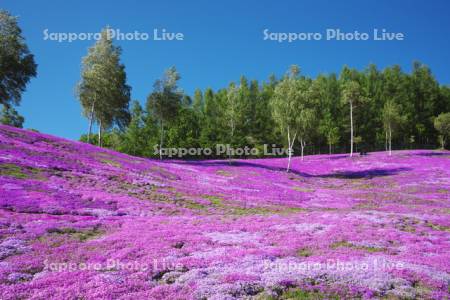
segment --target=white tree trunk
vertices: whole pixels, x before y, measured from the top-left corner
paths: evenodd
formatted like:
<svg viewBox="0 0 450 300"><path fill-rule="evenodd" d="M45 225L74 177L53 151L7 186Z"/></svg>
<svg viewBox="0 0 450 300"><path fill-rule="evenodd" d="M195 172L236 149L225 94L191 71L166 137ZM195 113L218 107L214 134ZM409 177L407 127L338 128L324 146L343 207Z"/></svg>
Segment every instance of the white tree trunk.
<svg viewBox="0 0 450 300"><path fill-rule="evenodd" d="M88 132L87 143L90 143L90 138L92 131L93 118L94 112L95 100L92 105L89 119L89 127Z"/></svg>
<svg viewBox="0 0 450 300"><path fill-rule="evenodd" d="M388 132L389 131L385 130L385 150L387 153L388 149Z"/></svg>
<svg viewBox="0 0 450 300"><path fill-rule="evenodd" d="M289 125L287 128L288 142L288 163L287 170L285 171L289 172L290 170L291 161L293 149L294 141L295 143L296 134L296 132L291 140Z"/></svg>
<svg viewBox="0 0 450 300"><path fill-rule="evenodd" d="M230 144L232 148L233 146L234 134L235 128L235 124L234 119L231 119L231 137ZM231 165L232 163L231 150L228 154L229 164Z"/></svg>
<svg viewBox="0 0 450 300"><path fill-rule="evenodd" d="M389 125L389 129L388 127L389 131L389 156L393 155L392 154L392 131L390 123Z"/></svg>
<svg viewBox="0 0 450 300"><path fill-rule="evenodd" d="M288 161L287 170L285 171L289 172L290 171L291 157L291 141L290 136L289 125L287 129L288 143Z"/></svg>
<svg viewBox="0 0 450 300"><path fill-rule="evenodd" d="M162 153L163 141L163 137L164 133L163 122L161 118L160 123L160 139L159 152L160 160L162 160Z"/></svg>
<svg viewBox="0 0 450 300"><path fill-rule="evenodd" d="M350 121L351 129L350 127L351 131L351 142L350 157L354 156L353 155L353 106L351 100L350 103Z"/></svg>
<svg viewBox="0 0 450 300"><path fill-rule="evenodd" d="M303 139L303 138L300 139L301 149L301 159L303 162L304 158L304 148L306 144L306 143Z"/></svg>
<svg viewBox="0 0 450 300"><path fill-rule="evenodd" d="M98 139L98 146L102 147L102 123L100 119L99 124Z"/></svg>

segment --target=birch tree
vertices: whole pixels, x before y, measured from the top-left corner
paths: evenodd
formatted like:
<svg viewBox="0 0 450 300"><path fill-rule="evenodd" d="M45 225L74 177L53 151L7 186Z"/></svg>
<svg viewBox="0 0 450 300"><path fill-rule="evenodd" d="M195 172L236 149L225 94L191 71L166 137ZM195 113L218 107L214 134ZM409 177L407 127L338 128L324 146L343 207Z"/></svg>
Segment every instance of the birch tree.
<svg viewBox="0 0 450 300"><path fill-rule="evenodd" d="M102 146L102 132L114 125L116 125L122 128L126 126L130 119L129 109L130 95L131 88L127 85L125 69L124 65L120 63L121 48L114 46L109 34L109 28L106 28L102 31L100 40L96 42L94 46L89 49L87 56L83 58L82 65L81 79L77 87L76 92L83 109L83 113L89 120L88 142L89 142L94 121L98 122L98 145Z"/></svg>
<svg viewBox="0 0 450 300"><path fill-rule="evenodd" d="M225 109L224 114L225 120L227 124L228 130L229 141L233 146L237 124L240 118L241 110L240 104L239 89L233 82L228 88L225 100ZM228 158L231 159L231 154Z"/></svg>
<svg viewBox="0 0 450 300"><path fill-rule="evenodd" d="M354 121L353 117L354 117L353 111L357 106L359 104L363 102L364 98L362 89L358 82L354 81L349 81L344 84L342 99L344 103L349 105L350 111L350 157L354 156L353 155L354 139Z"/></svg>
<svg viewBox="0 0 450 300"><path fill-rule="evenodd" d="M301 152L301 160L304 161L304 151L306 144L307 139L311 138L312 134L312 130L315 123L316 117L315 112L317 108L315 101L313 101L311 80L304 78L300 78L296 81L297 91L297 104L296 111L297 119L296 121L297 125L298 139L300 144Z"/></svg>
<svg viewBox="0 0 450 300"><path fill-rule="evenodd" d="M388 100L385 104L382 111L382 116L383 122L386 138L387 150L390 157L392 154L392 139L393 131L403 122L403 118L400 114L400 110L398 105L392 100Z"/></svg>
<svg viewBox="0 0 450 300"><path fill-rule="evenodd" d="M299 92L297 88L297 83L299 72L299 67L295 65L291 67L290 71L278 84L275 89L271 100L272 112L274 120L283 134L286 134L288 149L288 159L287 172L290 172L291 161L294 143L297 136L298 124L298 104Z"/></svg>

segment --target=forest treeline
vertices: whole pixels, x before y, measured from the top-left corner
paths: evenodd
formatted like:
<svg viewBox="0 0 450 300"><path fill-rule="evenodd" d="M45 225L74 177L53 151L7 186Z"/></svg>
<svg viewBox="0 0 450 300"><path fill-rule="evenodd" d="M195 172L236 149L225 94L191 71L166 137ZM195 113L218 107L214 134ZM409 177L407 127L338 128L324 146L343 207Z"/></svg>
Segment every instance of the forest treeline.
<svg viewBox="0 0 450 300"><path fill-rule="evenodd" d="M291 71L282 78L271 77L263 82L248 79L244 76L220 90L196 90L192 97L183 93L176 84L180 77L174 68L169 69L150 94L144 106L134 100L131 105L129 125L121 129L116 127L104 136L104 146L134 155L150 157L159 156L154 150L156 144L168 148L214 148L216 144L229 144L233 147L251 147L262 148L263 144L289 145L283 122L291 123L294 152L300 154L303 144L307 153L350 152L351 132L349 97L355 94L352 110L355 150L388 150L391 136L393 149L436 147L442 134L435 129L435 119L439 114L450 111L450 88L439 84L428 67L416 61L410 74L406 73L397 65L380 70L373 64L361 71L344 66L340 74L320 75L313 79ZM97 138L91 138L92 143L98 143ZM288 103L284 107L276 102ZM157 101L164 96L167 100ZM85 134L81 140L88 140Z"/></svg>
<svg viewBox="0 0 450 300"><path fill-rule="evenodd" d="M127 83L125 67L120 58L122 49L114 44L108 33L109 27L102 31L101 37L90 49L82 61L81 79L76 88L76 95L82 107L83 115L89 120L88 133L81 136L80 140L134 155L148 157L162 157L161 148L213 148L218 144L228 144L235 149L247 147L261 149L267 145L294 149L295 154L314 153L335 153L380 150L444 147L450 134L450 87L438 84L429 67L419 62L414 63L409 74L396 65L380 69L373 63L361 71L344 65L339 74L322 74L312 78L304 75L298 66L291 66L283 76L277 78L273 75L263 82L249 79L244 76L218 90L196 90L193 95L187 95L179 85L180 75L175 67L168 68L160 79L156 80L145 101L131 101L131 88ZM30 79L36 76L37 65L24 40L16 18L5 11L0 11L0 104L4 105L0 117L0 123L21 127L24 121L14 108L21 101L21 95ZM92 133L94 126L99 129L97 134Z"/></svg>

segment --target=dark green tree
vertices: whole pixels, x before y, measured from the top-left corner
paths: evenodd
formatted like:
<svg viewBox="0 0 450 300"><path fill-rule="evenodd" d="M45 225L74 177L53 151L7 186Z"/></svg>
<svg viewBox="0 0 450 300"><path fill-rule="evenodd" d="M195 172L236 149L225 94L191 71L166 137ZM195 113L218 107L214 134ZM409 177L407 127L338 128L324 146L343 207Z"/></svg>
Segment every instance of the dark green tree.
<svg viewBox="0 0 450 300"><path fill-rule="evenodd" d="M37 66L34 60L34 56L30 52L22 35L22 31L18 25L17 18L12 16L5 10L0 10L0 104L19 105L21 100L21 96L31 78L36 76L36 72Z"/></svg>
<svg viewBox="0 0 450 300"><path fill-rule="evenodd" d="M446 144L447 139L450 137L450 113L443 113L434 119L434 126L436 130L440 133L439 139L440 139L442 149L444 149Z"/></svg>
<svg viewBox="0 0 450 300"><path fill-rule="evenodd" d="M5 104L7 105L3 105L2 111L0 113L0 123L2 124L16 127L21 128L23 127L24 119L12 106Z"/></svg>
<svg viewBox="0 0 450 300"><path fill-rule="evenodd" d="M160 133L159 152L160 159L162 159L162 149L164 142L164 136L166 127L169 127L172 121L175 120L182 105L183 93L178 87L178 82L181 78L175 67L172 67L165 71L162 79L157 80L154 85L154 91L147 97L147 111L152 114L152 115L158 123Z"/></svg>

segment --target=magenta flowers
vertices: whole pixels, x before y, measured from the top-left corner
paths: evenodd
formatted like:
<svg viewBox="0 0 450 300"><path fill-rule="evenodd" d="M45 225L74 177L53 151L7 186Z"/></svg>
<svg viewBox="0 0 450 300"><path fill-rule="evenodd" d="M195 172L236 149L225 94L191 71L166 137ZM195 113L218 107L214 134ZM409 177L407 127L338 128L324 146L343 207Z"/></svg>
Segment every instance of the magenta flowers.
<svg viewBox="0 0 450 300"><path fill-rule="evenodd" d="M319 155L293 160L291 173L284 172L286 159L235 160L231 165L226 161L157 161L133 157L81 143L1 125L0 132L0 299L44 298L61 299L253 299L268 299L290 297L395 298L442 299L449 296L450 266L450 152L420 150L394 152L391 157L383 153L371 153L367 156L350 158L343 155Z"/></svg>

